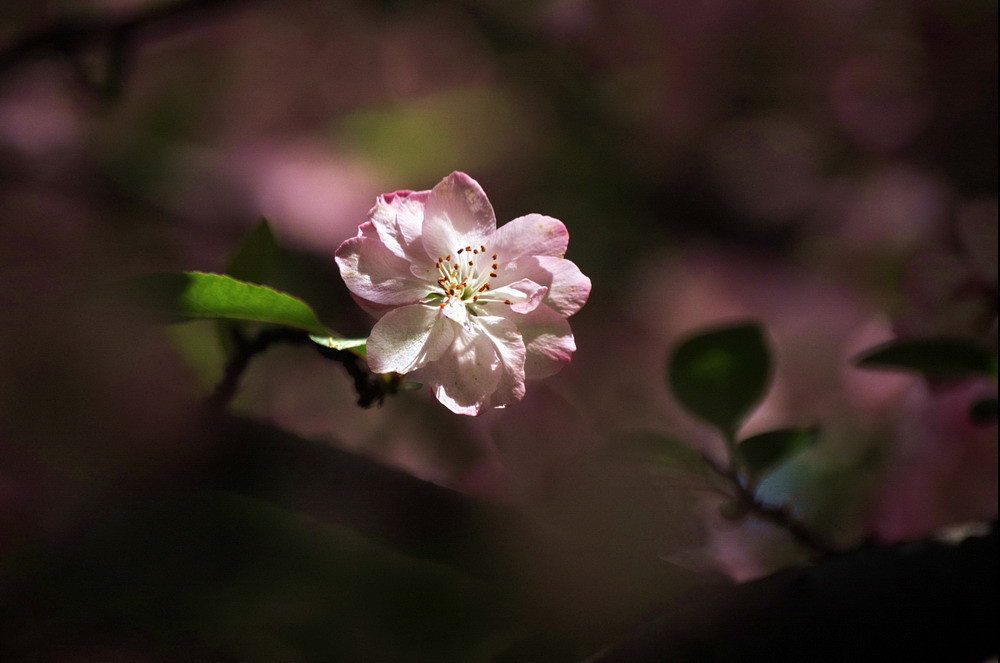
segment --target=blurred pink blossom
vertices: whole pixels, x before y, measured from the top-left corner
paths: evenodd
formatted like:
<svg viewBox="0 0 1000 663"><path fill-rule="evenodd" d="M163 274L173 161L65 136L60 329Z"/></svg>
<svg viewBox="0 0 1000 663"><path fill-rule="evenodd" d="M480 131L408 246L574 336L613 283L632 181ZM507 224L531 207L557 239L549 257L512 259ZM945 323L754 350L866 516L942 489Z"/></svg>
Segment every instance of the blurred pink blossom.
<svg viewBox="0 0 1000 663"><path fill-rule="evenodd" d="M943 527L969 521L995 519L997 514L997 426L978 426L970 420L969 410L977 400L995 392L993 386L982 381L970 381L944 388L930 386L923 382L917 383L910 389L900 408L896 445L889 466L889 471L878 495L869 522L871 532L884 541L918 538Z"/></svg>
<svg viewBox="0 0 1000 663"><path fill-rule="evenodd" d="M318 252L327 253L335 249L344 235L354 228L353 211L365 204L380 190L382 184L374 173L360 162L336 156L309 142L292 140L278 143L251 144L235 150L230 164L235 178L245 183L255 198L255 205L259 214L269 219L278 234L290 244Z"/></svg>
<svg viewBox="0 0 1000 663"><path fill-rule="evenodd" d="M712 173L721 189L740 213L767 222L775 223L786 222L803 213L819 198L822 182L820 166L824 153L823 145L815 129L794 118L773 116L739 121L722 128L712 143L710 160Z"/></svg>
<svg viewBox="0 0 1000 663"><path fill-rule="evenodd" d="M992 348L996 348L997 312L997 199L982 199L960 206L955 216L953 246L942 240L915 254L906 265L902 279L904 302L894 322L898 335L909 337L930 336L957 336L979 341Z"/></svg>
<svg viewBox="0 0 1000 663"><path fill-rule="evenodd" d="M837 121L852 140L862 147L875 152L890 152L905 146L926 126L932 115L931 98L925 73L919 65L919 46L900 35L889 34L879 41L881 50L854 58L844 63L834 72L831 86L832 106Z"/></svg>
<svg viewBox="0 0 1000 663"><path fill-rule="evenodd" d="M0 148L9 145L24 155L39 160L50 159L78 147L80 142L81 120L72 107L69 96L57 80L47 79L42 76L33 76L26 79L0 97Z"/></svg>
<svg viewBox="0 0 1000 663"><path fill-rule="evenodd" d="M875 168L860 178L832 181L827 185L823 203L816 211L815 222L845 257L849 259L903 254L911 252L932 233L946 217L952 193L950 186L936 175L904 162L893 162Z"/></svg>

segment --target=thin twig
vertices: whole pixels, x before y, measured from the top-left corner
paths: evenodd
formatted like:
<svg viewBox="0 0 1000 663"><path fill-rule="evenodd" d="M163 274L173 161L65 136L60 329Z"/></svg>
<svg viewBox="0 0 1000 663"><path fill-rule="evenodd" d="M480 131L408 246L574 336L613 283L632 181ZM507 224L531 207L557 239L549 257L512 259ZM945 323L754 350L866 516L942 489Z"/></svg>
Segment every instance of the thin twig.
<svg viewBox="0 0 1000 663"><path fill-rule="evenodd" d="M714 472L726 480L733 489L737 505L748 513L783 528L804 546L821 555L825 556L837 552L837 548L817 534L796 517L787 505L775 506L764 503L756 495L743 484L738 473L734 468L721 465L714 459L705 454L704 459Z"/></svg>

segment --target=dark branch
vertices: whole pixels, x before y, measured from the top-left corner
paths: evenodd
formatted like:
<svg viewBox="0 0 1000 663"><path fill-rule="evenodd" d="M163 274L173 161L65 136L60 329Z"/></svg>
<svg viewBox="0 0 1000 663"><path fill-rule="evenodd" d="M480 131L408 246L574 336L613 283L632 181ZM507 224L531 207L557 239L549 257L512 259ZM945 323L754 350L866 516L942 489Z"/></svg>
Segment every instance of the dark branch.
<svg viewBox="0 0 1000 663"><path fill-rule="evenodd" d="M27 33L0 49L0 75L18 65L36 58L59 56L67 59L81 85L99 98L109 100L118 95L123 87L132 59L135 41L142 33L157 29L177 29L185 27L194 17L200 18L230 5L235 5L249 0L182 0L177 2L158 5L133 12L99 17L79 15L66 15ZM103 78L89 70L84 59L86 54L95 52L103 54L104 66Z"/></svg>
<svg viewBox="0 0 1000 663"><path fill-rule="evenodd" d="M820 556L825 556L836 552L837 548L814 532L797 518L788 506L775 506L764 503L749 489L744 484L734 468L722 466L712 458L705 456L705 461L716 473L727 481L734 493L738 514L750 514L783 528L801 544Z"/></svg>
<svg viewBox="0 0 1000 663"><path fill-rule="evenodd" d="M373 374L362 359L353 352L328 348L315 343L309 337L308 333L300 330L283 327L264 329L250 340L236 335L236 350L225 367L223 378L209 398L207 404L212 411L223 411L235 395L242 377L252 359L277 344L304 345L315 348L322 356L342 364L353 381L358 397L358 405L366 408L382 402L387 393L391 393L396 385L396 381Z"/></svg>
<svg viewBox="0 0 1000 663"><path fill-rule="evenodd" d="M586 663L640 663L650 661L689 663L789 661L831 662L904 661L941 661L979 663L997 654L997 532L995 522L988 537L970 537L957 546L934 540L908 542L885 547L869 547L831 556L816 566L791 569L738 586L706 589L632 630L614 645Z"/></svg>

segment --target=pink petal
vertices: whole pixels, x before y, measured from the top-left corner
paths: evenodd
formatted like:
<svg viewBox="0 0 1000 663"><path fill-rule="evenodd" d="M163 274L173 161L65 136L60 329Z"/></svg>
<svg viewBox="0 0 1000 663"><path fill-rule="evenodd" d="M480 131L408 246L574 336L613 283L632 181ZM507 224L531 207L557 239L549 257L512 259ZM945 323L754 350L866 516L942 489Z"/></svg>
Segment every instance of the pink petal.
<svg viewBox="0 0 1000 663"><path fill-rule="evenodd" d="M436 398L450 410L459 414L476 415L489 406L490 398L501 379L502 367L495 348L490 339L485 334L472 334L459 330L449 351L443 354L439 360L426 366L422 373L423 379L433 387Z"/></svg>
<svg viewBox="0 0 1000 663"><path fill-rule="evenodd" d="M529 214L512 220L498 229L489 242L488 251L497 253L501 265L507 264L523 256L561 256L565 254L568 244L569 237L567 229L561 221L541 214Z"/></svg>
<svg viewBox="0 0 1000 663"><path fill-rule="evenodd" d="M419 304L396 309L385 314L374 326L367 343L368 364L374 373L408 373L440 358L454 340L456 327L451 321L439 315L437 307Z"/></svg>
<svg viewBox="0 0 1000 663"><path fill-rule="evenodd" d="M511 301L510 309L517 313L527 313L535 309L543 300L549 289L529 279L521 279L513 283L496 289L489 292L488 297L500 303Z"/></svg>
<svg viewBox="0 0 1000 663"><path fill-rule="evenodd" d="M572 261L560 257L538 256L525 256L505 268L501 268L498 281L501 283L526 279L548 288L547 293L543 301L547 305L562 315L567 317L578 311L588 299L591 289L591 282Z"/></svg>
<svg viewBox="0 0 1000 663"><path fill-rule="evenodd" d="M336 261L348 289L355 295L375 304L388 305L401 305L415 303L429 292L429 284L415 277L410 270L410 263L394 254L378 239L372 237L372 223L365 223L359 229L358 236L344 241L336 252Z"/></svg>
<svg viewBox="0 0 1000 663"><path fill-rule="evenodd" d="M489 338L497 352L502 370L500 378L489 404L494 407L503 407L514 403L524 397L525 363L526 351L524 342L518 328L512 321L500 316L480 316L475 319L483 333Z"/></svg>
<svg viewBox="0 0 1000 663"><path fill-rule="evenodd" d="M576 349L575 340L567 320L559 313L543 304L525 316L517 316L516 321L526 349L526 357L524 367L526 378L533 379L547 377L558 372L568 363Z"/></svg>
<svg viewBox="0 0 1000 663"><path fill-rule="evenodd" d="M429 195L429 191L399 191L379 196L369 215L369 219L377 232L378 237L393 254L412 262L425 262L427 257L420 239L425 203Z"/></svg>
<svg viewBox="0 0 1000 663"><path fill-rule="evenodd" d="M425 205L422 232L423 245L431 259L455 253L458 249L467 246L477 246L497 228L492 206L479 184L463 172L453 172L432 189Z"/></svg>

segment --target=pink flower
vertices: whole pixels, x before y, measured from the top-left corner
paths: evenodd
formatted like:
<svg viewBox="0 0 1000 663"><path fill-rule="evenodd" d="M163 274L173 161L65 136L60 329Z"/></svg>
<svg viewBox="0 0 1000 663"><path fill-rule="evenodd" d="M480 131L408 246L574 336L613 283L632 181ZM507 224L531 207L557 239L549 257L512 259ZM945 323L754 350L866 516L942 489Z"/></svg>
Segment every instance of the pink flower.
<svg viewBox="0 0 1000 663"><path fill-rule="evenodd" d="M430 385L436 398L455 413L475 415L490 407L504 407L524 397L524 379L551 376L569 362L576 345L566 318L580 309L590 295L591 283L575 264L564 258L569 234L561 221L535 213L520 217L498 229L491 204L478 183L464 173L454 172L429 191L400 191L380 196L357 236L344 242L335 254L343 279L359 305L378 318L367 343L368 363L376 373L420 371L420 379Z"/></svg>

